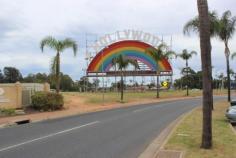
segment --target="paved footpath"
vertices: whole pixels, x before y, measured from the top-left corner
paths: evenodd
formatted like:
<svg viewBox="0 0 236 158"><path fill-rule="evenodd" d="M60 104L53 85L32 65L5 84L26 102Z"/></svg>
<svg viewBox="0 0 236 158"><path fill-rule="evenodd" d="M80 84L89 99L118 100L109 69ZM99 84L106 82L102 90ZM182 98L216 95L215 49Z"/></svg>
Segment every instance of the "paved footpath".
<svg viewBox="0 0 236 158"><path fill-rule="evenodd" d="M190 99L175 101L171 101L159 103L155 103L122 108L85 114L64 118L56 119L7 128L0 129L0 158L73 158L77 157L82 158L134 158L139 156L158 134L176 118L186 112L201 104L201 98L196 98L194 99ZM214 99L221 99L224 97L217 97Z"/></svg>

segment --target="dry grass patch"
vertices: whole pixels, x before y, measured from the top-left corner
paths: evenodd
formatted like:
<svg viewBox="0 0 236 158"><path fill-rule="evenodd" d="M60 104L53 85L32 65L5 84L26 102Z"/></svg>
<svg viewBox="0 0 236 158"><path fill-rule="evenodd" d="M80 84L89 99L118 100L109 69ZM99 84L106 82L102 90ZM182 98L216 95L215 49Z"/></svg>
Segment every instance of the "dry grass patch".
<svg viewBox="0 0 236 158"><path fill-rule="evenodd" d="M101 92L93 93L89 93L69 92L65 92L67 93L63 93L65 97L65 103L69 103L71 100L71 98L75 99L76 96L77 98L83 100L84 105L85 104L92 105L103 104L103 93ZM147 101L156 99L156 91L140 92L136 92L130 91L132 92L125 92L124 97L124 103L131 102L143 101ZM184 90L169 90L167 91L161 91L160 94L160 98L162 99L169 98L186 97L186 91ZM106 92L104 95L104 103L107 104L115 104L120 102L120 93L116 92ZM190 92L190 96L192 97L197 96L201 96L202 92L201 90L191 90ZM216 95L222 94L226 94L226 90L220 91L215 90L214 93Z"/></svg>

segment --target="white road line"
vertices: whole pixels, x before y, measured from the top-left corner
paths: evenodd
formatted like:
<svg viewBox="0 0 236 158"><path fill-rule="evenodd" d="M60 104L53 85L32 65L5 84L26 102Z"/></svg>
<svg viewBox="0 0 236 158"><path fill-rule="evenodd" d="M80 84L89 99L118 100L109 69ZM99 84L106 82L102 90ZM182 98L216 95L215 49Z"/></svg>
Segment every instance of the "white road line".
<svg viewBox="0 0 236 158"><path fill-rule="evenodd" d="M145 108L139 109L132 111L135 113L136 113L148 110L148 109L152 109L154 107L147 107Z"/></svg>
<svg viewBox="0 0 236 158"><path fill-rule="evenodd" d="M147 107L140 109L134 110L133 112L135 113L142 112L147 110L156 108L160 108L166 105L170 105L174 103L163 103L165 104L154 105L156 106Z"/></svg>
<svg viewBox="0 0 236 158"><path fill-rule="evenodd" d="M75 127L69 129L54 133L41 137L34 139L24 142L14 145L10 146L0 149L0 152L8 150L14 148L24 145L40 140L51 137L61 134L69 132L75 130L79 129L83 127L90 126L94 124L99 123L99 121L95 121L93 122L79 126Z"/></svg>

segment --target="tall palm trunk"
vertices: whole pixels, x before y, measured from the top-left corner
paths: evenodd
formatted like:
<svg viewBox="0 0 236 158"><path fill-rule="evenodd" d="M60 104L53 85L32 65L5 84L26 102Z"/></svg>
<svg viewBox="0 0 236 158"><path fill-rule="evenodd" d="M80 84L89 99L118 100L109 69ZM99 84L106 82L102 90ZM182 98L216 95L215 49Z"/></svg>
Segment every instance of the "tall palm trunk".
<svg viewBox="0 0 236 158"><path fill-rule="evenodd" d="M121 69L121 103L123 101L124 89L123 75L123 71Z"/></svg>
<svg viewBox="0 0 236 158"><path fill-rule="evenodd" d="M187 78L187 94L185 95L189 96L189 83L188 70L189 72L188 65L188 60L186 60L186 64L187 76L186 74Z"/></svg>
<svg viewBox="0 0 236 158"><path fill-rule="evenodd" d="M156 98L160 98L159 89L159 72L157 70L157 84L156 82L157 86L157 91Z"/></svg>
<svg viewBox="0 0 236 158"><path fill-rule="evenodd" d="M226 58L227 72L227 83L228 97L228 102L232 101L231 100L231 90L229 89L231 89L230 85L231 87L230 74L230 70L229 55L230 53L227 42L225 40L225 54Z"/></svg>
<svg viewBox="0 0 236 158"><path fill-rule="evenodd" d="M114 91L118 91L118 87L116 75L115 76L115 86ZM117 73L117 69L115 64L115 75Z"/></svg>
<svg viewBox="0 0 236 158"><path fill-rule="evenodd" d="M56 57L57 58L56 63L56 92L59 93L60 91L60 54L58 51Z"/></svg>
<svg viewBox="0 0 236 158"><path fill-rule="evenodd" d="M208 13L208 4L207 0L197 0L199 16L200 26L200 36L201 56L202 67L203 77L202 75L203 81L203 115L202 142L201 147L205 149L210 149L212 146L212 109L213 105L212 84L212 71L211 56L211 52L210 31L210 23Z"/></svg>

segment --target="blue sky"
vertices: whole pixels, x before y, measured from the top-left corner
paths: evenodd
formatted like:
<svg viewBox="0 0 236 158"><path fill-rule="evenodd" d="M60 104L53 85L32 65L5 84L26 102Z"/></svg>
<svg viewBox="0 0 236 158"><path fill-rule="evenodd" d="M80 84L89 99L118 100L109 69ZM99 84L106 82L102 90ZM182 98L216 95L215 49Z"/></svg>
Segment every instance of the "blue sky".
<svg viewBox="0 0 236 158"><path fill-rule="evenodd" d="M196 0L120 0L118 1L104 0L95 1L89 0L0 0L0 70L5 66L16 66L25 76L29 73L42 72L48 73L50 60L55 53L47 48L44 53L40 53L39 44L40 40L44 37L50 35L60 39L67 37L75 38L79 45L78 55L75 59L70 49L62 53L62 71L72 76L75 81L83 75L82 69L86 69L85 54L85 33L95 33L98 37L108 33L126 29L142 30L145 32L149 32L164 38L168 42L173 35L173 50L180 53L182 49L194 50L199 52L198 56L193 58L190 62L191 66L198 71L201 67L200 60L199 43L198 36L193 34L189 37L182 34L182 30L183 26L188 20L197 15ZM214 74L218 74L225 71L224 45L217 38L212 41L213 52L212 50L212 57L214 69ZM236 13L236 6L235 0L209 0L209 6L211 10L216 10L220 15L227 10L231 10L234 16ZM175 76L175 78L179 77L179 70L184 66L184 62L179 59L172 62ZM232 52L236 52L236 40L235 36L230 42L230 48ZM232 68L236 70L236 61L231 61Z"/></svg>

